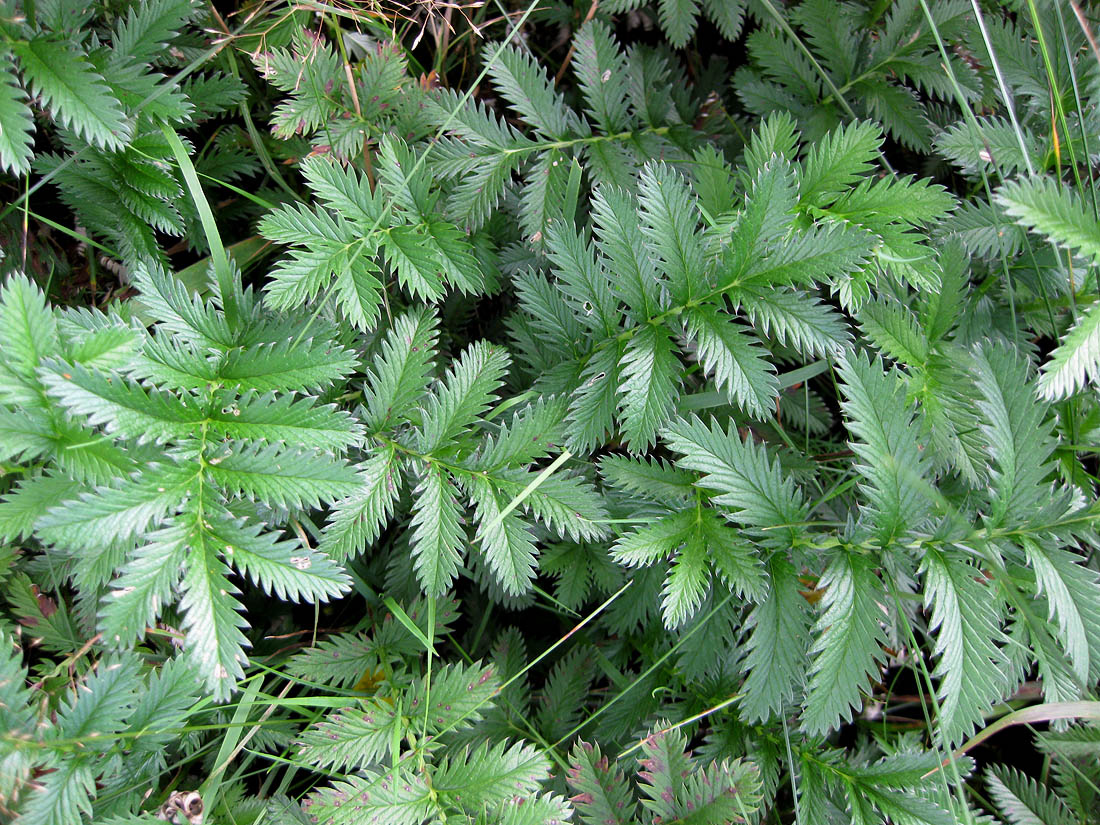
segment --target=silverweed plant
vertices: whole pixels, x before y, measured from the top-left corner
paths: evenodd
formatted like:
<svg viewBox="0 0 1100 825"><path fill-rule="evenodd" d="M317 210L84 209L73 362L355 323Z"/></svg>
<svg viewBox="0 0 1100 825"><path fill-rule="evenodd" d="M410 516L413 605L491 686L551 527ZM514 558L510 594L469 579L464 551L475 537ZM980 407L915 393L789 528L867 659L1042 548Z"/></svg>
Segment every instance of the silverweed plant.
<svg viewBox="0 0 1100 825"><path fill-rule="evenodd" d="M1082 825L1100 819L1100 576L1097 562L1100 342L1100 52L1096 11L1073 2L611 0L607 2L389 3L8 0L0 11L0 816L19 825L182 822L222 825L564 825Z"/></svg>

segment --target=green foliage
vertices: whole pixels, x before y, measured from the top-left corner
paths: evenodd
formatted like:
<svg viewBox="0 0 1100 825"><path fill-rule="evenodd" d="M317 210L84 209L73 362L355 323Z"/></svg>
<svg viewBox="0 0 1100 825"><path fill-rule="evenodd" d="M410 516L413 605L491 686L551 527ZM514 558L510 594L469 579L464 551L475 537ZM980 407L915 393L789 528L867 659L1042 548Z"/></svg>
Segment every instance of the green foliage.
<svg viewBox="0 0 1100 825"><path fill-rule="evenodd" d="M795 7L783 27L775 26L772 16L748 37L749 65L737 71L733 86L746 109L762 117L774 112L790 112L811 140L817 140L839 123L858 117L876 119L893 139L915 152L928 151L931 136L921 97L953 102L959 93L968 105L982 98L982 82L971 66L957 54L947 55L957 90L941 67L942 58L937 48L936 35L950 42L964 39L972 23L968 4L957 2L928 4L932 20L925 19L921 3L912 0L886 5L845 4L831 0L806 0Z"/></svg>
<svg viewBox="0 0 1100 825"><path fill-rule="evenodd" d="M173 807L200 800L205 821L245 823L680 823L974 825L1089 822L1097 819L1096 728L1060 719L1036 738L1045 773L1033 779L966 741L1008 708L1040 699L1092 716L1100 677L1100 621L1095 454L1100 447L1100 278L1094 171L1100 85L1091 42L1059 5L984 7L964 3L674 0L542 4L520 11L459 4L204 7L182 0L8 5L0 21L0 263L0 817L20 824L183 821Z"/></svg>

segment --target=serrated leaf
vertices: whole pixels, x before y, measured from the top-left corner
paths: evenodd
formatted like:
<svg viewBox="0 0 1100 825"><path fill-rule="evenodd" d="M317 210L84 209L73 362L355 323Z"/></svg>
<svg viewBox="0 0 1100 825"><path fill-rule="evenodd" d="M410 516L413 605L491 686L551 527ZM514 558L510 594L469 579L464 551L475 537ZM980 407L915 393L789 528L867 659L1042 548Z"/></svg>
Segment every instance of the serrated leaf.
<svg viewBox="0 0 1100 825"><path fill-rule="evenodd" d="M884 611L885 592L870 559L847 552L836 553L818 584L824 591L825 610L814 627L817 639L810 653L814 657L810 672L803 726L810 733L824 733L835 728L840 722L851 720L852 712L862 706L862 694L872 679L879 679L886 655L883 648L887 640L883 625L887 618Z"/></svg>
<svg viewBox="0 0 1100 825"><path fill-rule="evenodd" d="M622 772L615 768L614 763L600 752L598 745L578 742L572 750L566 778L571 788L576 792L573 801L584 825L626 825L634 821L633 816L636 806Z"/></svg>
<svg viewBox="0 0 1100 825"><path fill-rule="evenodd" d="M1043 367L1039 382L1039 390L1046 399L1053 401L1061 400L1077 392L1100 377L1100 303L1091 307L1068 331Z"/></svg>
<svg viewBox="0 0 1100 825"><path fill-rule="evenodd" d="M766 358L767 354L747 329L707 306L699 306L685 312L685 325L697 348L698 359L719 388L723 390L747 412L757 418L766 419L772 413L778 394L778 382L775 375L775 366Z"/></svg>
<svg viewBox="0 0 1100 825"><path fill-rule="evenodd" d="M299 755L309 763L320 767L346 771L359 767L370 766L385 759L402 725L396 709L388 699L366 699L361 707L350 707L331 713L322 721L306 729L298 740L301 746Z"/></svg>
<svg viewBox="0 0 1100 825"><path fill-rule="evenodd" d="M767 597L751 611L746 624L749 634L743 671L746 675L740 707L742 717L747 721L764 721L781 712L794 698L796 689L801 687L805 678L805 664L809 647L809 614L806 602L801 593L796 569L778 553L765 565L771 582Z"/></svg>
<svg viewBox="0 0 1100 825"><path fill-rule="evenodd" d="M998 643L1006 642L1000 627L1002 622L1001 601L984 582L981 572L958 556L930 547L925 550L922 568L925 578L925 604L932 609L929 630L937 632L935 651L939 658L934 675L940 679L938 728L947 745L953 747L966 738L1003 697L1009 686L1010 663Z"/></svg>
<svg viewBox="0 0 1100 825"><path fill-rule="evenodd" d="M394 505L400 493L402 480L401 464L393 447L382 448L360 466L356 490L335 504L317 549L339 562L362 554L377 540L393 512Z"/></svg>
<svg viewBox="0 0 1100 825"><path fill-rule="evenodd" d="M537 567L535 546L529 528L514 511L506 514L504 510L508 502L489 481L478 476L459 479L474 505L475 516L478 526L475 539L480 546L489 568L507 593L514 596L521 595L529 590Z"/></svg>
<svg viewBox="0 0 1100 825"><path fill-rule="evenodd" d="M657 431L666 424L671 415L678 395L678 382L679 364L671 338L665 328L645 323L629 340L620 366L622 382L617 389L621 395L619 417L624 435L634 453L644 452L656 441Z"/></svg>
<svg viewBox="0 0 1100 825"><path fill-rule="evenodd" d="M183 438L197 430L205 415L197 401L187 404L179 397L152 389L147 389L122 377L92 373L81 365L51 360L40 370L39 375L48 395L54 398L72 415L86 417L85 422L88 426L104 426L107 432L118 437L133 439L141 443L148 441L161 442Z"/></svg>
<svg viewBox="0 0 1100 825"><path fill-rule="evenodd" d="M436 317L425 308L408 313L398 318L381 343L380 351L368 370L364 396L367 413L364 422L372 432L380 431L392 423L409 419L414 413L416 403L425 393L436 348L438 335Z"/></svg>
<svg viewBox="0 0 1100 825"><path fill-rule="evenodd" d="M355 371L358 360L351 351L328 341L286 339L284 341L231 350L217 369L217 376L227 385L236 386L241 390L300 392L326 389Z"/></svg>
<svg viewBox="0 0 1100 825"><path fill-rule="evenodd" d="M453 483L447 473L437 465L431 463L424 466L420 483L414 490L414 513L411 521L413 565L422 589L429 596L440 596L450 587L462 562L462 552L465 542L465 535L460 526L461 517Z"/></svg>
<svg viewBox="0 0 1100 825"><path fill-rule="evenodd" d="M176 525L146 535L145 541L132 553L107 592L101 612L101 627L106 643L111 646L126 647L143 637L146 627L152 627L163 608L169 603L174 589L182 574L182 566L187 554L187 531Z"/></svg>
<svg viewBox="0 0 1100 825"><path fill-rule="evenodd" d="M706 282L703 247L696 230L698 211L693 194L682 176L662 162L645 164L639 179L639 202L642 231L668 278L671 292L678 303L687 304L701 292Z"/></svg>
<svg viewBox="0 0 1100 825"><path fill-rule="evenodd" d="M186 630L186 648L214 701L222 702L228 699L239 680L243 678L247 658L244 650L251 644L241 631L248 626L242 615L243 608L235 596L240 592L229 579L230 570L220 557L226 545L216 539L207 526L200 506L197 501L177 522L180 533L179 540L185 542L188 549L184 574L181 583L182 593L180 607L184 615L183 625Z"/></svg>
<svg viewBox="0 0 1100 825"><path fill-rule="evenodd" d="M424 454L450 445L487 410L509 366L509 358L506 352L484 342L476 342L464 351L448 371L441 386L429 396L424 408L424 419L420 430L419 447Z"/></svg>
<svg viewBox="0 0 1100 825"><path fill-rule="evenodd" d="M684 456L677 460L677 466L703 473L700 485L717 491L713 502L730 507L733 520L752 527L771 528L785 528L784 534L794 536L806 515L806 506L792 479L783 473L778 463L772 461L765 450L751 440L743 441L734 427L724 432L715 421L708 427L696 417L686 420L676 420L661 434L672 449Z"/></svg>
<svg viewBox="0 0 1100 825"><path fill-rule="evenodd" d="M273 445L265 448L258 446L247 447L239 444L227 446L207 460L206 474L230 499L240 496L253 501L260 501L274 508L297 510L316 508L351 494L358 486L354 469L329 455L310 452L290 452Z"/></svg>
<svg viewBox="0 0 1100 825"><path fill-rule="evenodd" d="M29 41L14 41L9 46L19 59L25 81L32 93L40 98L51 113L62 125L71 128L90 142L109 150L121 149L132 138L132 128L120 104L100 75L80 50L67 41L53 40L47 35L40 35Z"/></svg>
<svg viewBox="0 0 1100 825"><path fill-rule="evenodd" d="M27 96L19 86L9 58L0 56L0 169L20 176L29 172L32 155L32 138L34 131L32 112L27 103Z"/></svg>

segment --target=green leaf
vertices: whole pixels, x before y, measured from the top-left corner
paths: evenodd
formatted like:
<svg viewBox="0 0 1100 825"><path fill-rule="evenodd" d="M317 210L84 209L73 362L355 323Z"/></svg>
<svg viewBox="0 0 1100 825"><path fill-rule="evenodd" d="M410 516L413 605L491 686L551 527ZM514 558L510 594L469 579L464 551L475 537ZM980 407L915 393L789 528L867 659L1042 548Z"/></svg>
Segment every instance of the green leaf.
<svg viewBox="0 0 1100 825"><path fill-rule="evenodd" d="M839 552L831 560L817 586L824 591L824 610L815 627L817 638L811 651L812 657L803 726L810 734L823 734L833 729L842 721L849 721L862 704L861 694L871 680L878 681L886 656L884 648L887 640L884 624L887 619L884 610L886 595L870 558L848 552Z"/></svg>
<svg viewBox="0 0 1100 825"><path fill-rule="evenodd" d="M457 575L465 542L465 535L460 526L460 512L453 483L447 473L435 463L425 463L420 483L414 490L414 511L411 523L413 564L421 587L428 596L439 596L446 592Z"/></svg>
<svg viewBox="0 0 1100 825"><path fill-rule="evenodd" d="M177 524L147 535L144 542L132 553L108 592L101 613L101 629L108 646L126 647L143 637L147 627L153 627L161 611L170 601L175 587L181 576L188 549L187 532Z"/></svg>
<svg viewBox="0 0 1100 825"><path fill-rule="evenodd" d="M133 132L120 103L83 53L67 41L52 40L46 35L40 35L29 41L14 41L9 46L19 59L25 82L32 94L38 96L61 125L71 128L90 142L109 150L122 149L130 140Z"/></svg>
<svg viewBox="0 0 1100 825"><path fill-rule="evenodd" d="M205 500L199 497L177 521L178 540L186 543L188 549L180 603L184 616L183 624L186 631L186 649L215 702L226 701L244 674L247 659L243 649L251 644L241 631L248 626L241 614L242 606L234 596L240 592L229 579L230 570L220 557L226 546L206 525Z"/></svg>
<svg viewBox="0 0 1100 825"><path fill-rule="evenodd" d="M627 97L627 86L628 78L626 62L608 27L598 20L592 20L581 27L574 40L575 58L573 68L589 111L602 130L607 134L615 134L626 130L631 122Z"/></svg>
<svg viewBox="0 0 1100 825"><path fill-rule="evenodd" d="M697 348L697 356L708 374L727 395L747 412L757 418L767 419L773 411L778 394L778 382L775 375L775 366L766 358L767 354L747 329L707 305L689 309L685 314L685 325Z"/></svg>
<svg viewBox="0 0 1100 825"><path fill-rule="evenodd" d="M658 287L662 281L651 258L647 253L635 198L615 187L601 186L594 191L592 202L597 247L617 276L611 289L620 293L637 317L651 318L659 313Z"/></svg>
<svg viewBox="0 0 1100 825"><path fill-rule="evenodd" d="M180 397L141 386L116 375L105 375L90 372L81 365L52 360L45 364L39 375L48 395L56 399L72 415L85 417L87 426L103 426L107 432L118 437L160 443L170 440L177 440L197 431L204 417L199 403L185 404Z"/></svg>
<svg viewBox="0 0 1100 825"><path fill-rule="evenodd" d="M36 371L45 359L56 356L60 348L57 324L42 292L23 274L8 276L0 290L0 346L4 353L3 363L0 367L0 400L9 400L16 404L35 400L34 395L26 396L25 389L38 389ZM10 381L17 383L13 388L8 386Z"/></svg>
<svg viewBox="0 0 1100 825"><path fill-rule="evenodd" d="M865 332L873 343L885 354L909 367L920 368L926 364L930 354L930 344L920 327L916 318L909 310L898 304L879 301L870 301L862 307L859 314Z"/></svg>
<svg viewBox="0 0 1100 825"><path fill-rule="evenodd" d="M139 474L114 487L100 487L76 500L68 500L48 511L36 524L36 531L48 541L71 550L91 551L104 544L129 540L139 535L178 507L189 493L194 493L198 475L196 467L162 464L147 467Z"/></svg>
<svg viewBox="0 0 1100 825"><path fill-rule="evenodd" d="M335 504L319 544L318 549L337 561L343 561L364 554L378 538L392 514L401 489L402 478L401 469L402 465L393 446L382 448L359 467L357 488L352 493Z"/></svg>
<svg viewBox="0 0 1100 825"><path fill-rule="evenodd" d="M1060 798L1048 787L1007 766L994 764L986 771L985 782L991 798L1006 821L1012 825L1073 825L1078 821Z"/></svg>
<svg viewBox="0 0 1100 825"><path fill-rule="evenodd" d="M644 452L656 441L657 431L666 424L673 411L678 394L678 375L680 366L670 337L665 328L650 324L640 326L627 343L625 354L620 364L622 382L618 388L621 397L619 414L624 436L633 452Z"/></svg>
<svg viewBox="0 0 1100 825"><path fill-rule="evenodd" d="M729 292L731 299L741 304L754 326L783 343L803 353L824 357L849 346L851 337L844 319L827 304L812 295L792 289L756 285L735 288Z"/></svg>
<svg viewBox="0 0 1100 825"><path fill-rule="evenodd" d="M425 392L436 350L438 334L435 316L425 307L410 312L398 318L383 340L379 352L368 370L364 399L367 412L364 422L371 432L378 432L399 421L409 420L417 410L416 405Z"/></svg>
<svg viewBox="0 0 1100 825"><path fill-rule="evenodd" d="M801 687L805 678L807 653L809 648L809 613L806 601L801 594L797 571L784 557L777 553L766 563L771 586L766 598L751 611L746 623L749 633L747 645L748 651L742 668L746 676L742 689L743 695L740 705L741 717L750 722L764 721L781 712L794 698L796 689Z"/></svg>
<svg viewBox="0 0 1100 825"><path fill-rule="evenodd" d="M442 760L433 777L433 786L437 792L461 805L465 810L476 812L489 805L501 803L517 795L524 796L532 795L549 773L549 760L542 752L520 741L512 744L504 740L492 745L486 743L473 750L466 749Z"/></svg>
<svg viewBox="0 0 1100 825"><path fill-rule="evenodd" d="M227 385L237 387L241 390L305 392L327 389L356 370L358 360L352 352L330 341L319 341L312 339L300 341L288 338L282 341L231 350L217 369L217 377Z"/></svg>
<svg viewBox="0 0 1100 825"><path fill-rule="evenodd" d="M695 518L695 523L672 562L662 590L661 605L665 626L670 629L678 627L694 614L710 589L710 573L708 565L708 547Z"/></svg>
<svg viewBox="0 0 1100 825"><path fill-rule="evenodd" d="M988 490L991 506L986 517L991 525L1024 524L1032 520L1042 504L1051 500L1051 485L1043 482L1055 471L1051 457L1056 444L1052 434L1053 424L1047 417L1047 407L1036 398L1028 361L1006 346L984 345L974 353L973 367L980 396L976 403L981 414L980 425L989 453L995 464L990 473L992 483Z"/></svg>
<svg viewBox="0 0 1100 825"><path fill-rule="evenodd" d="M537 568L535 546L529 528L518 516L515 511L503 513L509 501L499 496L495 487L487 480L478 476L460 478L463 488L474 504L476 521L478 525L475 539L481 548L489 568L507 593L514 596L521 595L529 590Z"/></svg>
<svg viewBox="0 0 1100 825"><path fill-rule="evenodd" d="M386 233L383 245L386 257L391 267L396 273L401 286L416 298L429 302L437 302L444 296L444 289L437 259L425 244L425 237L417 228L409 226L398 226L392 228Z"/></svg>
<svg viewBox="0 0 1100 825"><path fill-rule="evenodd" d="M276 395L272 392L262 395L250 392L240 396L228 393L216 395L206 420L210 432L226 439L284 444L305 449L339 452L362 442L361 427L350 414L330 404L318 405L314 397L296 397L290 394Z"/></svg>
<svg viewBox="0 0 1100 825"><path fill-rule="evenodd" d="M1094 263L1100 262L1100 221L1086 209L1072 188L1051 177L1031 177L1010 181L997 190L995 199L1017 223L1045 236L1056 245L1092 259Z"/></svg>
<svg viewBox="0 0 1100 825"><path fill-rule="evenodd" d="M510 106L530 125L545 136L556 140L565 138L573 129L576 119L553 87L543 68L530 56L513 46L508 46L503 49L489 52L496 58L490 61L487 70L493 83Z"/></svg>
<svg viewBox="0 0 1100 825"><path fill-rule="evenodd" d="M365 819L375 825L420 825L431 818L436 818L441 811L435 800L434 792L423 775L403 766L386 773L373 769L364 770L311 795L310 800L310 816L318 816L318 821L334 825L357 825Z"/></svg>
<svg viewBox="0 0 1100 825"><path fill-rule="evenodd" d="M570 766L567 771L566 778L571 788L576 792L573 801L584 825L628 825L633 822L636 805L624 776L610 759L602 754L598 745L577 741L570 755Z"/></svg>
<svg viewBox="0 0 1100 825"><path fill-rule="evenodd" d="M687 742L680 730L657 730L642 741L642 755L638 761L641 769L638 773L639 786L644 796L641 801L643 806L662 821L676 821L682 814L677 796L684 780L691 772L694 766L686 750Z"/></svg>
<svg viewBox="0 0 1100 825"><path fill-rule="evenodd" d="M937 729L948 747L953 747L969 736L995 705L1002 701L1010 686L1011 667L1007 656L1001 648L1007 641L1000 629L1003 619L1001 598L987 585L981 571L957 554L943 552L934 547L925 547L921 568L924 575L926 608L932 609L928 630L937 632L934 652L939 658L934 675L939 678L939 715Z"/></svg>
<svg viewBox="0 0 1100 825"><path fill-rule="evenodd" d="M1057 623L1059 645L1072 666L1074 676L1081 685L1090 685L1100 674L1100 578L1069 551L1058 547L1041 545L1029 537L1022 542L1029 565L1034 572L1037 592L1047 601L1049 621Z"/></svg>
<svg viewBox="0 0 1100 825"><path fill-rule="evenodd" d="M703 247L696 230L698 211L692 192L682 176L662 162L650 162L644 166L639 179L639 200L642 231L659 262L659 267L667 274L672 294L677 303L689 304L706 284Z"/></svg>
<svg viewBox="0 0 1100 825"><path fill-rule="evenodd" d="M1095 304L1087 310L1066 334L1043 366L1038 388L1044 397L1052 401L1060 400L1077 392L1100 376L1100 304Z"/></svg>
<svg viewBox="0 0 1100 825"><path fill-rule="evenodd" d="M611 548L611 555L617 562L631 566L649 565L665 558L674 552L686 541L693 531L697 517L694 509L671 513L655 519L645 526L632 531L618 540Z"/></svg>
<svg viewBox="0 0 1100 825"><path fill-rule="evenodd" d="M884 373L880 358L868 363L862 356L843 355L838 366L845 397L842 407L848 419L847 428L858 439L848 442L862 462L855 466L866 481L860 487L869 500L868 509L881 542L888 545L920 521L931 508L931 487L927 480L929 459L923 454L911 406L906 399L904 384L895 371Z"/></svg>
<svg viewBox="0 0 1100 825"><path fill-rule="evenodd" d="M189 0L151 0L137 8L130 8L124 20L120 19L116 26L113 41L115 51L141 62L152 61L178 33L179 29L195 14L195 8Z"/></svg>
<svg viewBox="0 0 1100 825"><path fill-rule="evenodd" d="M259 501L271 507L292 510L314 509L351 494L359 486L354 469L329 455L310 452L290 452L273 445L267 447L230 444L222 448L217 455L207 460L206 473L228 498L245 497L253 501Z"/></svg>
<svg viewBox="0 0 1100 825"><path fill-rule="evenodd" d="M307 728L300 737L300 756L311 764L344 772L360 767L370 766L385 759L395 738L402 728L401 720L389 697L385 699L367 698L360 707L346 707L330 714L321 722Z"/></svg>
<svg viewBox="0 0 1100 825"><path fill-rule="evenodd" d="M360 176L354 167L340 165L330 154L306 158L302 162L300 168L311 190L326 207L346 219L357 223L364 229L373 228L376 223L383 224L384 200L373 192L366 177Z"/></svg>
<svg viewBox="0 0 1100 825"><path fill-rule="evenodd" d="M577 453L585 453L604 443L607 434L615 430L614 419L618 406L619 364L623 349L621 344L597 350L584 366L580 376L580 384L570 400L566 429L569 449Z"/></svg>
<svg viewBox="0 0 1100 825"><path fill-rule="evenodd" d="M812 144L803 164L800 192L800 205L825 206L873 169L882 140L881 128L871 121L857 121L838 128Z"/></svg>
<svg viewBox="0 0 1100 825"><path fill-rule="evenodd" d="M678 48L684 47L695 31L699 9L698 4L699 0L658 0L658 14L661 26L672 46Z"/></svg>
<svg viewBox="0 0 1100 825"><path fill-rule="evenodd" d="M447 372L442 385L428 397L425 405L419 440L419 448L422 453L430 453L450 445L487 411L509 366L509 358L506 352L485 342L477 342L467 348Z"/></svg>
<svg viewBox="0 0 1100 825"><path fill-rule="evenodd" d="M773 536L785 535L793 537L799 530L799 525L806 517L807 509L801 494L795 487L792 479L781 471L780 465L770 459L765 449L751 440L743 441L733 425L726 433L714 422L708 427L693 416L690 420L677 419L661 434L671 449L684 456L676 461L677 466L704 474L700 481L701 486L715 490L714 503L731 508L732 520L751 527L784 529L770 531Z"/></svg>
<svg viewBox="0 0 1100 825"><path fill-rule="evenodd" d="M415 687L410 704L410 712L424 715L428 731L433 734L442 734L453 730L471 727L482 720L485 714L492 706L491 701L501 686L493 665L487 666L478 661L469 664L455 663L446 665L433 672L430 679L421 679Z"/></svg>
<svg viewBox="0 0 1100 825"><path fill-rule="evenodd" d="M20 176L30 171L30 162L33 156L32 150L34 127L31 110L27 103L27 96L19 86L9 57L3 55L0 59L0 169Z"/></svg>
<svg viewBox="0 0 1100 825"><path fill-rule="evenodd" d="M326 601L350 590L350 579L343 569L322 553L302 545L297 539L281 541L277 532L261 532L262 525L248 525L242 520L225 517L211 517L204 526L206 538L214 544L220 544L220 549L235 568L249 577L265 591L285 601L302 602Z"/></svg>

